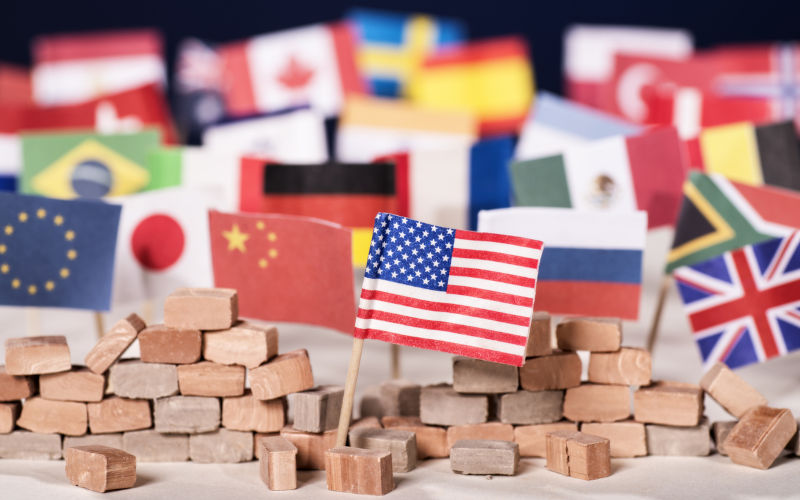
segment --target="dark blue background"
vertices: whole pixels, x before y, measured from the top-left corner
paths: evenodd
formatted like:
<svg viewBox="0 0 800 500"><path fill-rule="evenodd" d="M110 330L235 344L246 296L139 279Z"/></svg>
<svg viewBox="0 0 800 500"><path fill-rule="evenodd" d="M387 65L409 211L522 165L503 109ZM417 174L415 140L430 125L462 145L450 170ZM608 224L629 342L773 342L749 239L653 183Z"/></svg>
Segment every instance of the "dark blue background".
<svg viewBox="0 0 800 500"><path fill-rule="evenodd" d="M0 60L29 63L28 41L36 34L92 29L154 26L161 29L165 35L168 59L171 65L177 42L190 34L214 41L228 41L256 34L322 21L338 19L351 6L377 7L399 11L416 11L462 18L466 22L471 37L486 37L510 33L522 33L531 44L539 87L554 91L561 91L562 32L567 25L578 22L632 24L687 28L694 33L697 47L706 47L726 42L739 42L800 39L800 1L794 0L578 0L574 1L496 0L395 0L350 2L337 0L278 1L272 0L108 0L104 1L58 0L3 0L0 4Z"/></svg>

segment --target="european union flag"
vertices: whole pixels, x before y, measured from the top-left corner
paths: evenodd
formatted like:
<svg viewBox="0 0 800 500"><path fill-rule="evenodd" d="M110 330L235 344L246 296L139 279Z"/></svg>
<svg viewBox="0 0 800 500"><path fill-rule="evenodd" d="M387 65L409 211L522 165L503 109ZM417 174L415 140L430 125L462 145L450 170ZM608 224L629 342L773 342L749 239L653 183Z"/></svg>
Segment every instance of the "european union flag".
<svg viewBox="0 0 800 500"><path fill-rule="evenodd" d="M109 310L116 241L121 207L97 201L68 201L0 192L0 304L22 306L64 307L97 310Z"/></svg>

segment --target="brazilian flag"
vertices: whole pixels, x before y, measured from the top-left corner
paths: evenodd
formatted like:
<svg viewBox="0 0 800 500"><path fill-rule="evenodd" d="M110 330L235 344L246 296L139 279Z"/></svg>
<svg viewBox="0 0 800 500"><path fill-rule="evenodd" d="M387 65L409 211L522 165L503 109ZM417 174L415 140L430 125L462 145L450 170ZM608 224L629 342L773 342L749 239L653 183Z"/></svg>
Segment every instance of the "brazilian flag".
<svg viewBox="0 0 800 500"><path fill-rule="evenodd" d="M146 189L150 184L152 175L147 165L149 152L159 147L161 140L160 134L156 129L127 134L91 134L83 133L27 134L22 136L23 167L18 190L24 193L41 195L53 198L68 199L81 198L94 199L132 194Z"/></svg>

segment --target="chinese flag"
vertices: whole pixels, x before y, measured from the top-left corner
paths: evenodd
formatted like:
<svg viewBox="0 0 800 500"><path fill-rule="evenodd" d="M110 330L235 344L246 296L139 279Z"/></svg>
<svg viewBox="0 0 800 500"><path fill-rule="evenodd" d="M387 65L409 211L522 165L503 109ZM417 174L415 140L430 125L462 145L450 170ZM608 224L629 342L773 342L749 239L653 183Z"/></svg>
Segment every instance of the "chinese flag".
<svg viewBox="0 0 800 500"><path fill-rule="evenodd" d="M209 215L211 247L215 286L238 289L239 295L239 308L241 316L258 319L313 324L352 334L355 320L355 305L351 253L351 235L348 229L336 224L308 217L272 214L233 214L211 211Z"/></svg>

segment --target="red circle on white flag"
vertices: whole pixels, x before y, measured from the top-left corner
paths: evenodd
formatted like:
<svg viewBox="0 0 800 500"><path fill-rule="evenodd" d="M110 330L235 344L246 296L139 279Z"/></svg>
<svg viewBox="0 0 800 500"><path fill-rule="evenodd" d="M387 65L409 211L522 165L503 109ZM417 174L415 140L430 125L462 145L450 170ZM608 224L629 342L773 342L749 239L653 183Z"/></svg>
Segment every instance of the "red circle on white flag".
<svg viewBox="0 0 800 500"><path fill-rule="evenodd" d="M177 262L183 253L185 242L184 232L177 220L167 214L154 214L145 218L135 227L131 239L131 248L134 256L141 266L148 270L155 271L163 271Z"/></svg>

